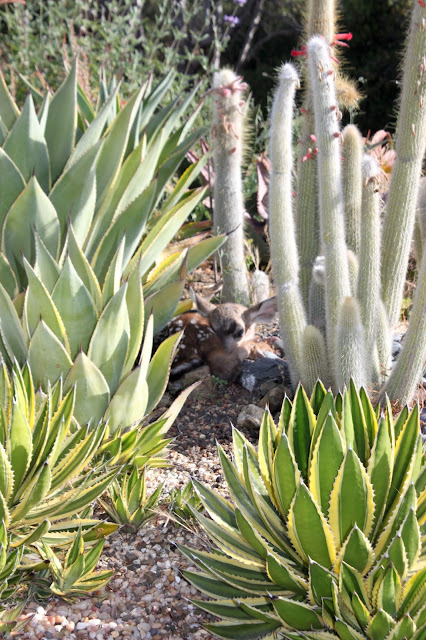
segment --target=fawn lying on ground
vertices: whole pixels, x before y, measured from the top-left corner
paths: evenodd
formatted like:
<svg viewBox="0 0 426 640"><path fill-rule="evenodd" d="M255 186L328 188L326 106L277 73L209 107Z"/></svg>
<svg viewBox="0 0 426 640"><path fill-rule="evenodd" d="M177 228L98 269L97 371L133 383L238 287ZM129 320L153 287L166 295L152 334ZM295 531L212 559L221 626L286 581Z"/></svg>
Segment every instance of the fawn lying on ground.
<svg viewBox="0 0 426 640"><path fill-rule="evenodd" d="M208 364L212 374L229 381L233 381L238 375L242 362L248 358L252 359L263 356L262 350L273 351L267 343L259 343L254 340L256 323L268 323L273 320L277 311L277 306L275 296L249 308L239 304L229 303L215 305L208 300L194 293L197 311L190 311L179 316L169 323L169 335L184 329L184 333L176 356L172 366L171 374L175 375L183 373L204 363Z"/></svg>

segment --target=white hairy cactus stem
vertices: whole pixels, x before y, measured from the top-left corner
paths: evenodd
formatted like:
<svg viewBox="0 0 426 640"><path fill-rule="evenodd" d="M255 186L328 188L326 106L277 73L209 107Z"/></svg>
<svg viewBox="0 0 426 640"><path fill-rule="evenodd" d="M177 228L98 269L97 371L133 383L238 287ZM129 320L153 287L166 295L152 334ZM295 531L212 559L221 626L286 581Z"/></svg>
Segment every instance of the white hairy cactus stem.
<svg viewBox="0 0 426 640"><path fill-rule="evenodd" d="M317 176L316 143L312 138L315 128L311 90L308 73L304 76L305 96L303 107L303 118L300 145L301 150L298 173L296 208L297 239L299 252L300 266L300 289L305 308L308 308L311 274L313 263L320 251L320 239L318 215ZM332 42L335 34L335 0L309 0L305 27L307 39L319 33L325 38L327 42Z"/></svg>
<svg viewBox="0 0 426 640"><path fill-rule="evenodd" d="M302 372L301 381L307 393L311 393L318 379L320 379L326 388L330 383L329 370L324 336L316 326L311 325L307 325L303 333L302 340Z"/></svg>
<svg viewBox="0 0 426 640"><path fill-rule="evenodd" d="M350 124L345 127L342 133L343 137L343 144L342 153L343 157L342 172L345 217L346 239L347 246L357 255L359 255L361 234L361 213L362 191L362 178L361 174L362 158L362 149L363 145L361 135L357 127Z"/></svg>
<svg viewBox="0 0 426 640"><path fill-rule="evenodd" d="M379 308L377 330L376 340L377 354L377 372L373 371L373 377L372 382L382 384L386 381L390 374L392 363L392 334L390 330L387 314L383 301L379 300ZM375 357L372 362L375 363Z"/></svg>
<svg viewBox="0 0 426 640"><path fill-rule="evenodd" d="M353 297L347 297L343 301L339 310L335 341L336 339L335 352L336 356L335 360L336 366L335 376L337 388L341 392L347 385L348 387L351 377L357 387L366 387L367 380L365 367L367 354L365 348L365 340L358 301Z"/></svg>
<svg viewBox="0 0 426 640"><path fill-rule="evenodd" d="M250 285L251 283L252 300L254 305L268 299L270 296L270 283L268 274L264 271L257 269L252 273Z"/></svg>
<svg viewBox="0 0 426 640"><path fill-rule="evenodd" d="M425 329L426 307L426 254L424 252L420 268L416 291L410 316L410 323L402 345L402 348L384 389L391 401L395 401L402 405L406 404L412 400L415 390L421 379L426 362L426 333Z"/></svg>
<svg viewBox="0 0 426 640"><path fill-rule="evenodd" d="M299 289L299 267L293 215L292 176L293 162L292 139L292 120L295 91L299 84L298 74L292 64L284 64L280 72L279 83L274 99L271 117L270 151L271 169L269 192L269 211L271 252L274 278L277 294L281 330L285 353L289 363L292 384L296 386L300 378L301 344L302 335L306 322L305 313Z"/></svg>
<svg viewBox="0 0 426 640"><path fill-rule="evenodd" d="M362 161L362 198L361 243L359 258L359 270L357 295L360 306L362 323L364 328L367 354L372 354L376 338L380 296L380 236L381 232L380 213L380 196L378 188L380 177L380 168L376 160L373 156L365 154Z"/></svg>
<svg viewBox="0 0 426 640"><path fill-rule="evenodd" d="M325 258L326 283L325 287L326 299L327 339L329 349L333 348L339 308L344 298L350 295L350 285L345 236L345 230L341 164L341 136L338 118L338 110L333 77L334 73L330 57L329 46L323 38L317 36L310 39L307 46L310 77L314 100L315 122L315 132L318 149L318 171L321 239Z"/></svg>
<svg viewBox="0 0 426 640"><path fill-rule="evenodd" d="M243 93L247 87L232 70L224 69L214 74L213 85L214 105L214 114L212 130L212 143L214 155L215 174L214 197L214 229L216 234L227 233L228 237L220 252L223 285L222 296L223 300L249 305L249 284L244 252L244 208L241 171L244 108Z"/></svg>
<svg viewBox="0 0 426 640"><path fill-rule="evenodd" d="M404 285L415 220L416 203L426 142L426 12L425 2L415 2L410 25L407 46L404 58L401 99L397 127L397 135L395 145L396 159L393 167L383 229L382 254L382 284L383 298L387 311L391 328L398 320L400 311Z"/></svg>

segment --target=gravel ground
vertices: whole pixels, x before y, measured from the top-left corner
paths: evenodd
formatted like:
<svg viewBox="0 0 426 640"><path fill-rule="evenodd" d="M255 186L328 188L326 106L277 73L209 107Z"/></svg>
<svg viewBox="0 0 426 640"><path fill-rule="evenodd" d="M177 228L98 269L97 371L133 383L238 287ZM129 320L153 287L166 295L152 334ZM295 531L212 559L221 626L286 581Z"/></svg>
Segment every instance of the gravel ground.
<svg viewBox="0 0 426 640"><path fill-rule="evenodd" d="M201 626L208 618L207 614L196 609L187 599L201 596L181 575L182 570L189 567L189 563L176 548L176 544L199 548L208 546L208 539L204 534L179 527L164 514L149 523L136 533L127 533L120 530L107 539L98 569L113 569L116 574L104 590L90 597L70 603L55 599L42 604L30 601L23 613L31 617L25 630L17 636L23 640L46 640L56 638L108 640L119 638L162 640L209 640L213 637ZM205 397L195 396L188 401L171 430L171 435L175 437L174 446L169 455L171 467L167 469L154 469L147 473L147 491L148 495L163 481L165 495L173 488L184 486L192 476L225 494L216 448L217 439L228 453L231 449L231 422L235 423L239 410L253 400L253 396L237 385L215 386L212 393ZM254 443L257 434L245 432Z"/></svg>

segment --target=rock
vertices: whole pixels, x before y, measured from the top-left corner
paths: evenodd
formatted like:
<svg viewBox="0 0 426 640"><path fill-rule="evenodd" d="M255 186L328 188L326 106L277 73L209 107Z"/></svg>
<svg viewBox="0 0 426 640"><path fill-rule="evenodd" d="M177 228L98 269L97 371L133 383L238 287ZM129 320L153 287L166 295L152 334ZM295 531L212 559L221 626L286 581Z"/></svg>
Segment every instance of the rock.
<svg viewBox="0 0 426 640"><path fill-rule="evenodd" d="M394 334L392 344L392 357L395 358L397 357L401 350L401 336L397 334Z"/></svg>
<svg viewBox="0 0 426 640"><path fill-rule="evenodd" d="M282 385L277 385L272 388L260 401L258 404L259 407L263 409L268 405L272 415L280 411L286 392L286 388Z"/></svg>
<svg viewBox="0 0 426 640"><path fill-rule="evenodd" d="M205 365L188 372L184 375L182 380L183 388L187 388L194 383L201 381L201 384L195 389L194 393L198 398L210 397L214 390L214 386L209 367Z"/></svg>
<svg viewBox="0 0 426 640"><path fill-rule="evenodd" d="M173 401L173 398L171 394L167 392L165 392L159 402L157 406L158 408L162 408L166 409L170 407Z"/></svg>
<svg viewBox="0 0 426 640"><path fill-rule="evenodd" d="M250 404L243 409L238 416L237 421L237 426L240 428L244 428L250 430L254 428L259 430L263 415L263 409L254 404Z"/></svg>
<svg viewBox="0 0 426 640"><path fill-rule="evenodd" d="M206 378L210 378L210 370L208 366L204 365L205 366L198 367L186 373L183 377L183 384L184 388L185 388L196 382L201 380L205 380Z"/></svg>
<svg viewBox="0 0 426 640"><path fill-rule="evenodd" d="M252 391L260 388L262 384L272 381L285 386L291 387L291 384L288 365L286 361L276 356L272 358L271 357L259 358L253 361L249 360L243 361L241 372L238 380L239 384L249 391Z"/></svg>

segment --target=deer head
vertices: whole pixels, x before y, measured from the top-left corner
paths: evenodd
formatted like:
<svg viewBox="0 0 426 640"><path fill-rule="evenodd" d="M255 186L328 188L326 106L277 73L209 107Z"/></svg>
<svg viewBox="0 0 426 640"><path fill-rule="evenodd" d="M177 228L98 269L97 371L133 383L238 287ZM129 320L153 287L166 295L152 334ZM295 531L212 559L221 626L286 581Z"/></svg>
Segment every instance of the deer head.
<svg viewBox="0 0 426 640"><path fill-rule="evenodd" d="M260 347L254 340L256 323L268 323L273 320L277 311L276 298L270 298L249 308L235 303L213 304L210 300L192 292L191 296L195 302L198 312L190 312L183 314L171 322L169 328L170 334L184 328L184 334L177 355L173 364L172 373L176 374L195 367L203 362L208 364L212 373L224 379L233 380L238 375L241 364L245 359L262 356Z"/></svg>

